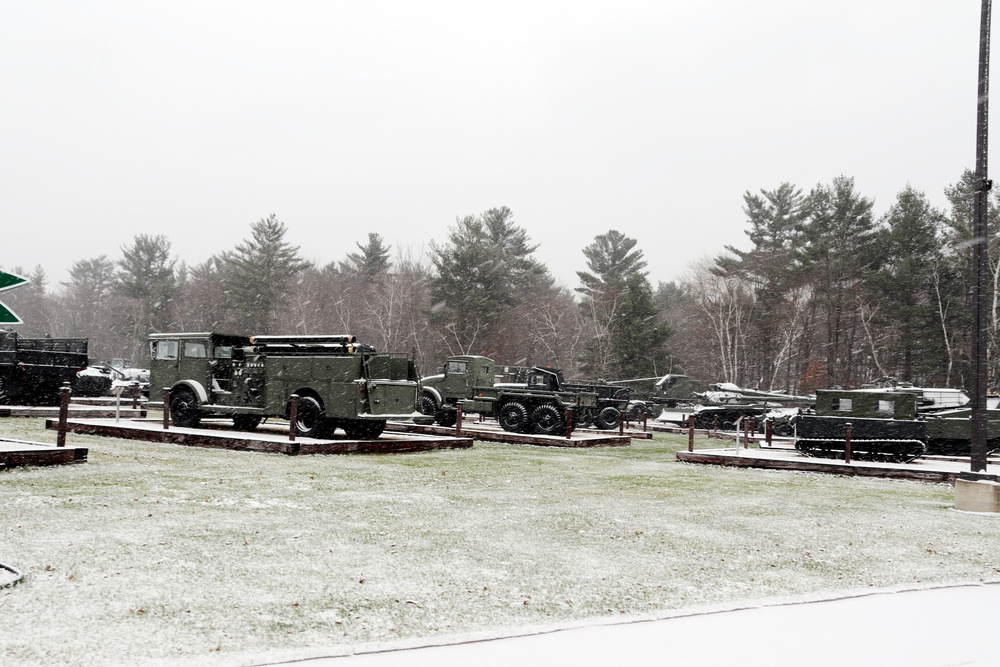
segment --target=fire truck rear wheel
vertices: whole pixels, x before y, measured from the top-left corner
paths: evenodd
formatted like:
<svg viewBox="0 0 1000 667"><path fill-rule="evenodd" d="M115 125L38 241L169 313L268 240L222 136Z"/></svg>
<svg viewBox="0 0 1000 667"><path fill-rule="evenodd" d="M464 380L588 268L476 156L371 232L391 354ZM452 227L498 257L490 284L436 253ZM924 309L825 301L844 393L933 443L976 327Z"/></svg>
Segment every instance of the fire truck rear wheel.
<svg viewBox="0 0 1000 667"><path fill-rule="evenodd" d="M297 434L304 437L320 437L321 432L325 430L325 414L323 409L319 402L314 398L310 396L300 397L298 402L295 426Z"/></svg>

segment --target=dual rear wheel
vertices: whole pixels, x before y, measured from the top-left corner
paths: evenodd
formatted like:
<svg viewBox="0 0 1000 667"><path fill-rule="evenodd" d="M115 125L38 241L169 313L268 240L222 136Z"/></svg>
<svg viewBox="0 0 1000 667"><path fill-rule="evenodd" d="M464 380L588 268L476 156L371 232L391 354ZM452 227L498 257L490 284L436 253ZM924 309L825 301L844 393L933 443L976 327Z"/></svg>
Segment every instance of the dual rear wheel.
<svg viewBox="0 0 1000 667"><path fill-rule="evenodd" d="M556 404L545 403L532 408L530 412L524 404L518 401L509 401L500 407L496 413L496 417L501 427L506 431L520 433L527 433L534 432L549 435L562 434L565 430L565 414Z"/></svg>

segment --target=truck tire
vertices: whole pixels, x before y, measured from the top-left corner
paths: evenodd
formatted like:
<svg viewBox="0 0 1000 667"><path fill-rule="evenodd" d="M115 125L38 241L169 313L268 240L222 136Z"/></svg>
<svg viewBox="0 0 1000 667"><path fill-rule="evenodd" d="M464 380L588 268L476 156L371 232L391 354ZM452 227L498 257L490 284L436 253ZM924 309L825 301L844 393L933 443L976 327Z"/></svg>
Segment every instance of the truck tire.
<svg viewBox="0 0 1000 667"><path fill-rule="evenodd" d="M619 410L613 407L604 407L598 414L595 421L597 428L605 430L610 430L618 428L621 418Z"/></svg>
<svg viewBox="0 0 1000 667"><path fill-rule="evenodd" d="M175 426L186 428L197 428L200 422L201 416L199 412L197 398L191 390L186 388L179 388L171 391L170 404L171 420Z"/></svg>
<svg viewBox="0 0 1000 667"><path fill-rule="evenodd" d="M457 421L457 411L441 409L443 410L438 411L436 415L436 421L440 426L447 427L451 427L455 425Z"/></svg>
<svg viewBox="0 0 1000 667"><path fill-rule="evenodd" d="M234 415L233 420L235 429L240 430L252 431L261 423L261 417L256 415Z"/></svg>
<svg viewBox="0 0 1000 667"><path fill-rule="evenodd" d="M378 438L382 433L386 425L386 421L352 420L347 420L341 424L348 437L354 439L371 439Z"/></svg>
<svg viewBox="0 0 1000 667"><path fill-rule="evenodd" d="M421 401L420 405L422 414L434 417L437 411L437 402L431 395L425 394L421 397Z"/></svg>
<svg viewBox="0 0 1000 667"><path fill-rule="evenodd" d="M524 432L528 424L528 412L524 405L516 401L511 401L501 406L496 415L497 420L503 430L511 432Z"/></svg>
<svg viewBox="0 0 1000 667"><path fill-rule="evenodd" d="M9 405L12 398L11 391L8 385L8 380L1 375L0 376L0 405Z"/></svg>
<svg viewBox="0 0 1000 667"><path fill-rule="evenodd" d="M565 420L558 407L552 404L542 404L535 408L531 414L531 422L536 432L548 435L562 434L565 430Z"/></svg>
<svg viewBox="0 0 1000 667"><path fill-rule="evenodd" d="M326 430L325 417L325 413L319 402L314 398L310 396L304 396L299 399L296 416L295 427L297 435L316 438L321 437Z"/></svg>

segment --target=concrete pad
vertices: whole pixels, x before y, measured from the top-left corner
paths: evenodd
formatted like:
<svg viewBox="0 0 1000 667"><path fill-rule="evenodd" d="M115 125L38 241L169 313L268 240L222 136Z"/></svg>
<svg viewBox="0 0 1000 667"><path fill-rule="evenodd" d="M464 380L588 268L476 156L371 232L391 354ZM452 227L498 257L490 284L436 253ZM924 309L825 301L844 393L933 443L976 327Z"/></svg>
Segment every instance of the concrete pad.
<svg viewBox="0 0 1000 667"><path fill-rule="evenodd" d="M1000 512L1000 483L994 480L986 479L969 479L960 476L955 483L955 510L971 512Z"/></svg>

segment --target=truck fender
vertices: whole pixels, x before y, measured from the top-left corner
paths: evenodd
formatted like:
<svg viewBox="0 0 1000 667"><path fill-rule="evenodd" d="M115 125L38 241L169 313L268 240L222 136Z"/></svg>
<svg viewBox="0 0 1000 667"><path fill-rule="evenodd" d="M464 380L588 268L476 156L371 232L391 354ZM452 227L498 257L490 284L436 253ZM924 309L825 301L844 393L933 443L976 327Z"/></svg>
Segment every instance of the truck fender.
<svg viewBox="0 0 1000 667"><path fill-rule="evenodd" d="M422 393L431 396L436 402L439 407L444 407L444 401L442 396L440 392L434 387L424 386L422 389Z"/></svg>
<svg viewBox="0 0 1000 667"><path fill-rule="evenodd" d="M197 381L191 380L184 380L174 385L171 389L172 391L179 387L186 387L192 390L195 394L200 405L208 404L208 395L203 385Z"/></svg>

